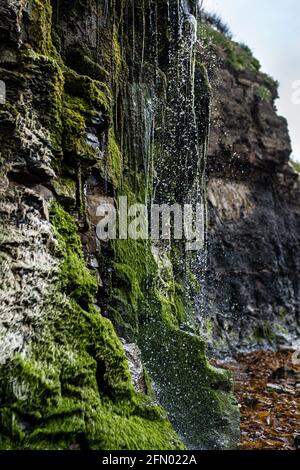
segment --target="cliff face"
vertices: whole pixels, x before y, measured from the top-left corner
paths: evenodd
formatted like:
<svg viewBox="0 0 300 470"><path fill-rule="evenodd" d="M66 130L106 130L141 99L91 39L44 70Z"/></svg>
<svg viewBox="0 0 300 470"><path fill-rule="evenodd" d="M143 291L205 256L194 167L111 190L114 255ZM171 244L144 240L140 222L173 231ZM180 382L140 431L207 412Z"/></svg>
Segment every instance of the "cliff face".
<svg viewBox="0 0 300 470"><path fill-rule="evenodd" d="M207 169L209 212L208 258L205 287L206 312L210 314L202 320L203 329L212 346L222 354L234 351L269 346L280 347L288 344L299 335L300 219L299 197L300 193L299 175L289 162L291 147L286 120L278 116L274 102L277 96L277 85L271 78L260 72L258 63L245 46L238 45L207 24L200 26L200 33L203 43L203 60L208 66L214 95L212 107L211 132L208 151L208 165Z"/></svg>
<svg viewBox="0 0 300 470"><path fill-rule="evenodd" d="M98 222L97 207L102 203L117 203L118 197L126 195L131 203L154 201L164 203L204 200L203 179L208 131L210 92L196 41L196 2L140 1L0 0L0 78L6 87L6 103L0 107L1 172L0 203L1 223L0 248L1 270L0 306L0 374L1 378L0 447L9 449L179 449L185 445L192 448L223 448L236 446L238 439L238 410L232 395L230 375L208 365L204 352L204 342L200 339L195 309L199 286L192 272L192 266L199 253L187 257L181 243L165 244L139 240L98 240L94 231Z"/></svg>

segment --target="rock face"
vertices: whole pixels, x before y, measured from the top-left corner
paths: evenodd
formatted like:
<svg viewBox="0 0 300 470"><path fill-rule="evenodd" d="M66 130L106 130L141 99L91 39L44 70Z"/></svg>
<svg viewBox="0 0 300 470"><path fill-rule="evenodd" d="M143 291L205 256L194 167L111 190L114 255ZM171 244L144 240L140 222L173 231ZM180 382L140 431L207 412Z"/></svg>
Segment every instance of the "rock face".
<svg viewBox="0 0 300 470"><path fill-rule="evenodd" d="M204 44L202 52L204 62L208 65L213 91L212 118L207 167L209 212L208 243L208 259L205 284L206 310L208 317L202 316L203 330L215 350L222 354L239 350L256 348L264 346L283 346L299 336L300 282L300 208L299 201L300 189L299 176L289 161L291 147L286 120L278 116L274 102L277 96L277 84L269 77L259 71L259 65L246 47L235 44L214 28L203 24L199 30Z"/></svg>
<svg viewBox="0 0 300 470"><path fill-rule="evenodd" d="M127 196L131 204L153 200L162 204L204 199L203 179L208 132L210 95L206 72L201 63L196 35L196 2L139 1L0 0L0 80L6 85L6 103L0 106L1 179L0 196L1 231L0 240L1 279L0 296L0 449L133 449L234 448L238 441L238 408L232 394L232 385L229 373L211 367L207 362L194 308L199 288L190 268L198 255L187 257L181 243L169 245L142 240L120 240L100 241L96 236L96 226L100 219L97 209L100 204L117 203L119 196Z"/></svg>

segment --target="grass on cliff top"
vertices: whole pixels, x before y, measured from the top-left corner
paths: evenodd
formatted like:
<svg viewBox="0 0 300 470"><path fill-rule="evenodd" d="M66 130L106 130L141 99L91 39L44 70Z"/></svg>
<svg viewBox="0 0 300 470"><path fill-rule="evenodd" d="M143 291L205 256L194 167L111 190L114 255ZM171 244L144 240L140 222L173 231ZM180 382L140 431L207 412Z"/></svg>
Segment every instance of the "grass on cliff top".
<svg viewBox="0 0 300 470"><path fill-rule="evenodd" d="M233 41L230 36L220 31L213 26L203 22L198 24L198 36L204 47L213 50L222 50L229 65L237 71L246 71L256 73L266 85L268 87L262 86L260 92L260 98L268 101L273 96L274 100L277 96L278 82L268 75L261 71L261 65L258 59L255 58L250 48L246 45L242 43L238 43Z"/></svg>
<svg viewBox="0 0 300 470"><path fill-rule="evenodd" d="M210 47L215 47L223 49L227 56L228 61L233 68L239 71L248 70L255 72L259 72L261 67L260 63L253 55L249 47L243 44L236 43L223 33L219 31L215 28L205 23L199 23L198 33L199 37L203 44Z"/></svg>

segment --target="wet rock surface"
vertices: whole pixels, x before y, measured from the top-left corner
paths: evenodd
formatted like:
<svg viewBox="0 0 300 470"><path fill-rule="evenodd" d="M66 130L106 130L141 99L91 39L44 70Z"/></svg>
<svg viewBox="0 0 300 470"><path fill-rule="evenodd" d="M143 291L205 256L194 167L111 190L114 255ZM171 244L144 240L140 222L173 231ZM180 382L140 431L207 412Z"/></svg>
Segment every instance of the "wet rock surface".
<svg viewBox="0 0 300 470"><path fill-rule="evenodd" d="M236 351L267 347L279 348L291 343L299 336L300 294L300 206L299 202L300 188L299 174L294 170L290 162L291 146L286 120L277 114L275 99L277 95L277 83L261 72L248 51L245 59L244 49L222 36L212 37L212 44L217 42L223 45L206 45L203 52L204 62L208 64L213 93L212 115L207 168L209 217L208 228L208 258L205 283L205 306L210 318L203 320L203 329L216 351L224 355Z"/></svg>
<svg viewBox="0 0 300 470"><path fill-rule="evenodd" d="M131 375L133 384L137 392L144 393L148 390L147 389L145 381L144 368L142 360L142 356L141 351L137 344L133 343L127 343L125 340L121 339L126 355L129 364L129 368Z"/></svg>
<svg viewBox="0 0 300 470"><path fill-rule="evenodd" d="M235 448L239 438L239 415L229 373L209 367L191 303L185 294L186 278L192 278L182 245L175 253L167 249L155 256L149 241L115 240L99 241L94 230L101 217L97 210L100 204L117 202L119 196L127 195L131 204L149 202L154 193L158 202L203 200L205 188L202 181L208 132L210 95L206 72L201 63L196 44L196 3L144 0L110 2L55 0L11 0L0 2L0 78L6 85L6 101L0 108L0 213L1 217L0 254L1 269L0 304L0 389L0 449L129 449Z"/></svg>

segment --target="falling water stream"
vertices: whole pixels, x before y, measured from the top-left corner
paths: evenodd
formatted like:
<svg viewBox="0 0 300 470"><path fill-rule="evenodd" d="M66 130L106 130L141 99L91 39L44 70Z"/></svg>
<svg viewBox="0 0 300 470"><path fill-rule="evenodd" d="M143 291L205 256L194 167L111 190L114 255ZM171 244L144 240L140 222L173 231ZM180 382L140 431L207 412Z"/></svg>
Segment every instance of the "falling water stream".
<svg viewBox="0 0 300 470"><path fill-rule="evenodd" d="M124 82L113 87L116 94L114 113L116 135L122 155L122 169L118 189L120 195L128 194L129 203L144 203L149 216L152 204L179 205L183 209L184 204L195 206L197 202L203 206L202 222L205 223L205 189L204 172L209 110L205 103L208 93L199 60L197 42L197 13L194 0L146 1L129 0L126 4L123 13L125 17L117 38L120 42L121 55L125 65ZM204 247L193 253L186 252L184 240L139 241L133 256L141 256L141 293L143 298L138 306L142 311L134 318L139 336L128 336L131 341L136 341L141 349L143 359L153 383L158 400L166 409L174 426L191 448L200 446L199 432L207 425L203 416L196 420L192 418L191 412L198 416L203 406L203 398L187 392L180 376L178 350L186 354L185 367L190 371L195 367L201 377L202 372L201 345L196 317L203 315L202 298L195 298L193 274L200 283L206 256ZM169 341L165 347L164 336L157 331L165 328L169 320L174 322L174 327L167 331ZM104 16L110 18L112 3L104 1ZM109 167L106 167L105 181L109 180ZM194 387L194 377L190 377L187 383ZM196 353L193 345L194 338L199 349ZM193 361L194 352L197 356L197 365ZM223 438L222 431L217 439L221 442ZM129 302L128 310L130 315L132 306ZM105 194L110 189L106 185Z"/></svg>

